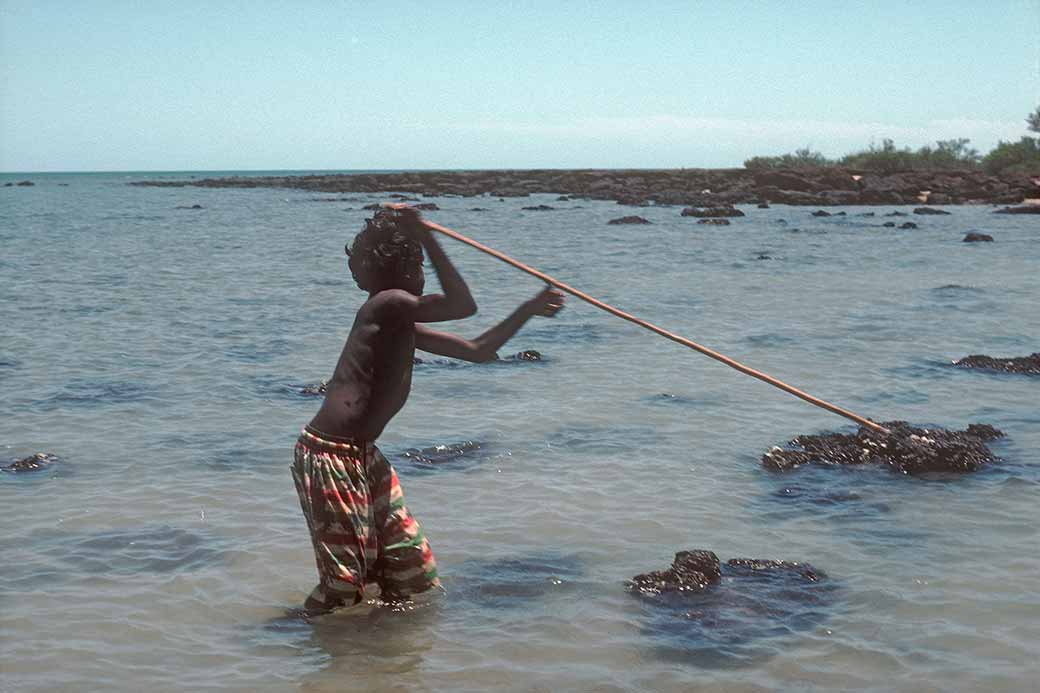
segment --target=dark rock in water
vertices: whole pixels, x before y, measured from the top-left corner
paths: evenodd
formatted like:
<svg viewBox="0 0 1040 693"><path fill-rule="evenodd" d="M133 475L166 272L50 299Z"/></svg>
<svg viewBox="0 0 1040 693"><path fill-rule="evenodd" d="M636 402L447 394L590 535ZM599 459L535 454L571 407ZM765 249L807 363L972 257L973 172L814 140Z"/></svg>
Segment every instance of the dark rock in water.
<svg viewBox="0 0 1040 693"><path fill-rule="evenodd" d="M765 253L760 253L754 258L757 260L767 260L774 259L769 255Z"/></svg>
<svg viewBox="0 0 1040 693"><path fill-rule="evenodd" d="M811 213L812 216L817 217L829 217L833 215L831 213L824 210L818 210Z"/></svg>
<svg viewBox="0 0 1040 693"><path fill-rule="evenodd" d="M528 361L543 361L541 353L535 350L524 350L510 357L509 360Z"/></svg>
<svg viewBox="0 0 1040 693"><path fill-rule="evenodd" d="M992 370L1010 373L1033 375L1040 375L1040 351L1025 357L1003 358L997 358L984 355L971 355L954 362L954 365L959 367Z"/></svg>
<svg viewBox="0 0 1040 693"><path fill-rule="evenodd" d="M807 582L818 582L821 578L821 574L811 564L776 560L751 559L743 558L735 558L727 561L726 566L732 569L733 575L748 575L758 572L767 572L784 571L796 574Z"/></svg>
<svg viewBox="0 0 1040 693"><path fill-rule="evenodd" d="M606 222L610 225L641 224L651 224L652 222L640 216L626 216L610 220L611 221Z"/></svg>
<svg viewBox="0 0 1040 693"><path fill-rule="evenodd" d="M896 225L895 222L888 221L890 222L884 222L881 226L888 228L895 228Z"/></svg>
<svg viewBox="0 0 1040 693"><path fill-rule="evenodd" d="M913 210L913 213L919 215L949 215L950 212L933 208L927 207L918 207Z"/></svg>
<svg viewBox="0 0 1040 693"><path fill-rule="evenodd" d="M987 234L974 232L970 232L964 237L963 241L968 243L977 242L992 242L994 241L993 237Z"/></svg>
<svg viewBox="0 0 1040 693"><path fill-rule="evenodd" d="M17 186L24 187L30 187L35 185L36 184L31 181L28 180L17 182Z"/></svg>
<svg viewBox="0 0 1040 693"><path fill-rule="evenodd" d="M715 554L709 551L686 551L678 553L671 569L637 576L627 584L628 592L644 603L642 632L655 643L658 655L706 668L740 666L778 651L777 638L817 627L827 616L837 585L822 572L808 564L776 560L735 558L721 565ZM755 646L761 640L772 641L765 647Z"/></svg>
<svg viewBox="0 0 1040 693"><path fill-rule="evenodd" d="M306 385L300 388L299 390L301 394L310 395L325 395L327 391L327 381L322 381L317 384Z"/></svg>
<svg viewBox="0 0 1040 693"><path fill-rule="evenodd" d="M478 212L489 211L485 208L479 207L474 207L469 209L469 211L474 212Z"/></svg>
<svg viewBox="0 0 1040 693"><path fill-rule="evenodd" d="M857 215L857 216L864 217L874 217L876 213L872 212L865 212L867 213L862 213Z"/></svg>
<svg viewBox="0 0 1040 693"><path fill-rule="evenodd" d="M37 471L45 468L57 462L60 459L55 455L48 453L36 453L27 457L14 461L7 465L0 468L2 471L15 473L20 472Z"/></svg>
<svg viewBox="0 0 1040 693"><path fill-rule="evenodd" d="M770 205L766 202L762 202L758 203L757 208L760 209L769 209Z"/></svg>
<svg viewBox="0 0 1040 693"><path fill-rule="evenodd" d="M5 184L4 182L4 187L13 187L15 183L11 182L6 182Z"/></svg>
<svg viewBox="0 0 1040 693"><path fill-rule="evenodd" d="M637 575L631 580L630 589L647 594L657 594L669 592L701 591L718 582L721 575L719 558L713 552L704 550L678 551L671 567L666 570Z"/></svg>
<svg viewBox="0 0 1040 693"><path fill-rule="evenodd" d="M198 210L203 209L203 206L199 204L189 205L184 205L176 206L175 209Z"/></svg>
<svg viewBox="0 0 1040 693"><path fill-rule="evenodd" d="M703 219L698 219L697 224L706 225L727 226L730 225L730 220L723 218L701 218Z"/></svg>
<svg viewBox="0 0 1040 693"><path fill-rule="evenodd" d="M905 474L915 474L929 472L971 472L997 460L984 443L989 440L1004 436L1002 432L986 424L972 424L964 431L952 431L936 428L927 429L913 427L903 421L893 421L880 424L891 431L887 435L862 426L856 434L829 434L800 436L789 442L789 449L775 447L761 457L762 466L775 471L786 471L805 464L834 465L883 464L895 471Z"/></svg>
<svg viewBox="0 0 1040 693"><path fill-rule="evenodd" d="M424 202L412 205L414 209L424 211L438 211L440 208L435 203L429 202Z"/></svg>
<svg viewBox="0 0 1040 693"><path fill-rule="evenodd" d="M918 224L911 222L905 222L898 227L901 229L918 229Z"/></svg>
<svg viewBox="0 0 1040 693"><path fill-rule="evenodd" d="M1040 214L1040 205L1022 205L1024 206L1007 207L997 210L993 213L1006 214Z"/></svg>
<svg viewBox="0 0 1040 693"><path fill-rule="evenodd" d="M687 207L682 210L681 216L688 216L704 218L741 217L745 216L743 212L731 206L716 206L712 207Z"/></svg>
<svg viewBox="0 0 1040 693"><path fill-rule="evenodd" d="M540 205L522 207L523 210L532 211L551 211L556 208L542 204L538 204Z"/></svg>
<svg viewBox="0 0 1040 693"><path fill-rule="evenodd" d="M420 365L424 363L426 362L422 359L418 357L413 357L413 365Z"/></svg>
<svg viewBox="0 0 1040 693"><path fill-rule="evenodd" d="M482 449L486 446L479 442L470 440L452 444L442 444L420 449L412 448L406 450L401 454L404 457L425 465L435 465L449 462Z"/></svg>
<svg viewBox="0 0 1040 693"><path fill-rule="evenodd" d="M572 199L568 196L566 195L562 195L558 197L557 196L556 201L569 201Z"/></svg>
<svg viewBox="0 0 1040 693"><path fill-rule="evenodd" d="M895 211L891 212L883 216L890 217L897 217L908 216L908 214L903 212Z"/></svg>

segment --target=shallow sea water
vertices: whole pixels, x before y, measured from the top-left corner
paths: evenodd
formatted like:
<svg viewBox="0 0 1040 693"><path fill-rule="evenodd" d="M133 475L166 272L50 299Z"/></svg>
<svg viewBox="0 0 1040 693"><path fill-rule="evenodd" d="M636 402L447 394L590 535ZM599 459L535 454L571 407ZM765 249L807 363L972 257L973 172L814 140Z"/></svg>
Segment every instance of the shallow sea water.
<svg viewBox="0 0 1040 693"><path fill-rule="evenodd" d="M1040 678L1040 416L1038 379L953 369L948 362L972 352L1014 357L1040 350L1040 220L954 206L949 216L911 216L919 230L881 228L891 207L843 208L848 217L812 218L810 208L750 208L729 227L698 226L674 207L634 210L608 202L442 197L429 216L615 305L871 418L960 428L977 421L994 424L1009 436L993 446L1004 461L978 474L949 478L907 478L876 469L801 469L779 476L759 467L760 454L798 434L854 428L844 420L572 299L556 320L533 319L501 353L537 348L547 360L473 365L433 357L415 369L413 397L379 442L399 471L409 507L426 528L446 590L404 612L369 606L307 622L292 615L316 580L312 552L288 469L294 438L319 405L297 388L328 377L363 295L351 283L341 251L380 196L273 190L158 189L126 186L151 174L34 175L32 188L0 188L0 459L48 451L63 459L47 472L0 475L0 690L456 691L527 690L1027 690ZM721 556L805 560L828 575L824 590L728 584L694 608L701 618L656 608L626 592L625 579L669 565L676 550L706 548ZM446 328L474 337L539 289L538 282L469 248L445 242L481 306L478 316ZM406 451L469 442L463 454L432 463ZM653 226L607 226L607 220L635 212ZM994 235L991 245L960 242L972 229ZM522 211L542 202L554 211Z"/></svg>

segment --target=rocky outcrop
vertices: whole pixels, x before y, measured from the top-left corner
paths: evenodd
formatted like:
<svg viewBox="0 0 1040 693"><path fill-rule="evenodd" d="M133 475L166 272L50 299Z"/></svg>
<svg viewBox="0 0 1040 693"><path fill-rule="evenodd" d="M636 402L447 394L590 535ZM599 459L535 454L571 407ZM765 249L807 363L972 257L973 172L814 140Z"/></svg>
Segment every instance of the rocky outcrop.
<svg viewBox="0 0 1040 693"><path fill-rule="evenodd" d="M685 217L710 218L741 217L746 216L743 212L731 206L716 206L712 207L687 207L682 210L681 215Z"/></svg>
<svg viewBox="0 0 1040 693"><path fill-rule="evenodd" d="M982 355L970 355L954 362L953 365L964 368L980 369L1030 375L1040 375L1040 352L1024 357L999 358Z"/></svg>
<svg viewBox="0 0 1040 693"><path fill-rule="evenodd" d="M671 567L665 570L651 572L635 576L628 584L629 590L645 595L654 595L689 592L694 593L705 592L725 578L739 578L758 573L781 572L797 576L807 583L818 582L826 576L809 564L779 560L738 558L731 559L723 566L716 554L707 550L689 550L676 553Z"/></svg>
<svg viewBox="0 0 1040 693"><path fill-rule="evenodd" d="M978 242L993 242L994 240L991 235L974 232L970 232L963 238L963 242L971 243Z"/></svg>
<svg viewBox="0 0 1040 693"><path fill-rule="evenodd" d="M10 464L0 467L0 471L15 473L24 472L37 471L48 467L60 460L57 456L49 453L36 453L27 457L12 461Z"/></svg>
<svg viewBox="0 0 1040 693"><path fill-rule="evenodd" d="M917 215L948 215L951 213L944 210L940 210L928 207L918 207L913 210L913 213Z"/></svg>
<svg viewBox="0 0 1040 693"><path fill-rule="evenodd" d="M703 219L698 219L697 224L701 225L705 225L726 226L730 225L730 220L723 218L701 218Z"/></svg>
<svg viewBox="0 0 1040 693"><path fill-rule="evenodd" d="M767 199L771 204L825 205L878 204L919 205L924 198L931 204L987 203L1015 205L1038 194L1035 183L1026 174L991 175L976 171L942 172L911 171L883 174L852 169L826 168L819 169L758 172L745 169L591 170L552 170L444 171L293 176L245 176L205 179L136 181L129 184L157 187L288 188L327 193L386 193L391 190L396 195L524 197L541 193L573 198L612 200L634 205L654 204L705 207L737 204L756 204Z"/></svg>
<svg viewBox="0 0 1040 693"><path fill-rule="evenodd" d="M551 211L555 209L554 207L548 205L540 204L541 205L528 206L522 207L523 210L530 211Z"/></svg>
<svg viewBox="0 0 1040 693"><path fill-rule="evenodd" d="M31 181L27 180L25 180L17 183L16 185L20 187L31 187L35 185L35 183Z"/></svg>
<svg viewBox="0 0 1040 693"><path fill-rule="evenodd" d="M903 421L893 421L881 424L890 432L885 434L863 426L854 434L830 434L799 436L790 441L787 448L774 447L760 458L763 466L774 471L787 471L806 464L830 466L881 464L903 474L913 474L929 472L973 472L997 460L984 442L1004 436L1002 432L987 424L972 424L964 431L953 431L937 428L916 428Z"/></svg>
<svg viewBox="0 0 1040 693"><path fill-rule="evenodd" d="M623 217L617 218L607 221L608 225L618 225L641 224L651 224L652 222L640 216L625 216Z"/></svg>
<svg viewBox="0 0 1040 693"><path fill-rule="evenodd" d="M1034 205L1026 205L1014 207L1007 207L995 211L994 213L1005 214L1040 214L1040 205Z"/></svg>
<svg viewBox="0 0 1040 693"><path fill-rule="evenodd" d="M701 591L713 584L718 583L721 577L720 561L715 553L705 550L694 550L677 552L671 567L665 570L636 575L631 581L630 588L643 593L657 594L665 592Z"/></svg>
<svg viewBox="0 0 1040 693"><path fill-rule="evenodd" d="M542 361L543 359L542 354L536 350L524 350L503 360L528 361Z"/></svg>

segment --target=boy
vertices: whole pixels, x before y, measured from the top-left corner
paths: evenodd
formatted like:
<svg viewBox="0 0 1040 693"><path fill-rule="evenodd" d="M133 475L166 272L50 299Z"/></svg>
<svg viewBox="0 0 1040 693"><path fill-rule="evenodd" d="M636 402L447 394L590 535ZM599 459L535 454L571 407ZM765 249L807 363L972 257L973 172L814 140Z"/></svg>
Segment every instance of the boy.
<svg viewBox="0 0 1040 693"><path fill-rule="evenodd" d="M563 305L563 294L549 287L522 305L499 324L472 341L430 329L424 324L470 317L478 310L467 286L415 209L400 206L377 212L346 250L354 280L370 296L358 311L320 409L301 434L296 444L292 472L315 552L320 581L304 603L307 611L322 612L363 601L367 583L376 582L385 601L399 600L439 585L434 558L420 527L407 510L395 471L374 443L392 417L402 408L410 392L414 349L475 362L494 360L497 350L533 315L554 316ZM436 271L443 293L424 295L423 248Z"/></svg>

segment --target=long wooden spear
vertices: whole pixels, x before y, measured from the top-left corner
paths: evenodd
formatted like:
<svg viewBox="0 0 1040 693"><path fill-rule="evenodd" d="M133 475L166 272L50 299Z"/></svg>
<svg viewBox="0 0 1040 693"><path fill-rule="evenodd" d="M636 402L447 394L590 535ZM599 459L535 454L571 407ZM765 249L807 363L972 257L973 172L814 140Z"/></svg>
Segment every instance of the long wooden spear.
<svg viewBox="0 0 1040 693"><path fill-rule="evenodd" d="M743 373L752 376L816 406L834 413L881 433L888 434L888 430L873 421L811 395L801 390L684 337L677 335L635 316L616 308L518 261L496 250L471 239L451 229L427 220L423 220L426 226L442 234L479 250L537 278L596 307L701 353ZM386 205L394 208L398 205Z"/></svg>

